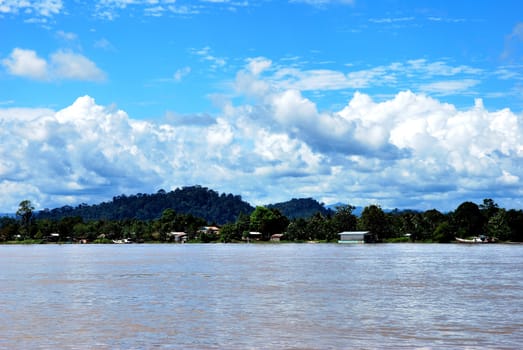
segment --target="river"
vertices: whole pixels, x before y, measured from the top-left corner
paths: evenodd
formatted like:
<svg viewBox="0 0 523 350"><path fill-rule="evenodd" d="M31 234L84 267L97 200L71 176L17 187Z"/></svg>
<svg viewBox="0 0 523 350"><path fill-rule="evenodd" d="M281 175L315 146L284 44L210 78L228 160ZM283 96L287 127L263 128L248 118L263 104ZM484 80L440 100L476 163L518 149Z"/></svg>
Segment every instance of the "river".
<svg viewBox="0 0 523 350"><path fill-rule="evenodd" d="M0 246L0 349L377 349L486 349L519 349L523 341L523 245L383 244L341 245L335 244L231 244L137 245L60 245Z"/></svg>

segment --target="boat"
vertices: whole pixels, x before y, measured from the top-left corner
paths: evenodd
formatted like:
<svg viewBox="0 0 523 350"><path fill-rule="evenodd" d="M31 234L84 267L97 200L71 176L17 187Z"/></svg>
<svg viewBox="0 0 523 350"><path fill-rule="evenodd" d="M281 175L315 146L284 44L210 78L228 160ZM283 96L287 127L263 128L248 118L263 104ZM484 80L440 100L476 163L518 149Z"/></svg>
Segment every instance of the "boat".
<svg viewBox="0 0 523 350"><path fill-rule="evenodd" d="M129 239L125 238L124 239L114 240L111 241L115 244L129 244L133 243L133 241Z"/></svg>
<svg viewBox="0 0 523 350"><path fill-rule="evenodd" d="M493 243L497 240L495 238L482 235L478 236L477 236L470 238L472 239L466 239L455 237L456 242L461 243L477 244L488 243Z"/></svg>

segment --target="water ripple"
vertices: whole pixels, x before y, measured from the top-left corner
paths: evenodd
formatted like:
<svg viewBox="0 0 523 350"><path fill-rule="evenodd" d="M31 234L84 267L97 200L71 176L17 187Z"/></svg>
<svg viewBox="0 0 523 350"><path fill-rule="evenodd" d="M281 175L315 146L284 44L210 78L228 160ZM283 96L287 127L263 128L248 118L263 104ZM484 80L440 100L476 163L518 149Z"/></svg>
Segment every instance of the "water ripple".
<svg viewBox="0 0 523 350"><path fill-rule="evenodd" d="M474 248L455 245L367 245L351 246L329 245L215 245L51 246L0 246L0 263L3 268L0 278L0 330L0 349L283 349L433 349L484 349L518 349L523 342L523 281L520 276L523 263L522 247L498 245Z"/></svg>

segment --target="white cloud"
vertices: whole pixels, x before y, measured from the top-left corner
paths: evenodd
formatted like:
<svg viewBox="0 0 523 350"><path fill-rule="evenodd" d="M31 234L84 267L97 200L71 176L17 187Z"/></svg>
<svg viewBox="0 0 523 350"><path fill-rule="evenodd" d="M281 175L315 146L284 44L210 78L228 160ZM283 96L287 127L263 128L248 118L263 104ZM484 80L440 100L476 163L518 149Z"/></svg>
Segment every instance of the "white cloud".
<svg viewBox="0 0 523 350"><path fill-rule="evenodd" d="M438 94L439 95L447 95L456 94L461 92L468 91L473 87L479 84L481 82L474 79L465 79L462 80L439 81L423 85L420 88L421 91Z"/></svg>
<svg viewBox="0 0 523 350"><path fill-rule="evenodd" d="M354 4L356 0L291 0L288 2L293 3L302 3L310 5L322 7L323 6L331 4L332 4L353 5L355 5Z"/></svg>
<svg viewBox="0 0 523 350"><path fill-rule="evenodd" d="M191 68L187 66L177 70L174 74L173 77L175 81L179 82L184 78L190 74L191 70Z"/></svg>
<svg viewBox="0 0 523 350"><path fill-rule="evenodd" d="M2 60L2 64L6 69L9 74L36 80L67 80L100 81L105 80L105 73L96 66L96 64L83 55L68 51L60 50L51 54L49 62L38 56L36 51L18 48L14 48L9 57Z"/></svg>
<svg viewBox="0 0 523 350"><path fill-rule="evenodd" d="M311 101L301 96L300 92L296 90L287 90L280 94L275 94L271 103L274 114L274 119L284 126L291 128L295 128L301 126L309 128L310 124L315 122L318 115L315 104Z"/></svg>
<svg viewBox="0 0 523 350"><path fill-rule="evenodd" d="M508 172L504 170L503 169L502 174L499 178L498 176L498 181L503 185L518 185L521 177L513 175Z"/></svg>
<svg viewBox="0 0 523 350"><path fill-rule="evenodd" d="M481 83L480 77L484 72L480 69L465 65L453 66L443 61L430 62L424 59L410 60L405 63L395 62L385 65L361 69L351 66L345 70L321 69L311 69L305 70L291 66L275 63L263 57L248 59L246 68L237 73L236 85L241 85L240 90L263 91L269 86L280 90L321 91L355 89L364 89L378 87L390 87L397 90L399 81L408 82L404 84L424 92L445 95L456 93L469 94L471 88ZM209 47L193 52L201 56L208 56ZM258 78L262 73L263 79Z"/></svg>
<svg viewBox="0 0 523 350"><path fill-rule="evenodd" d="M523 65L513 65L509 66L500 66L494 73L499 79L504 80L523 80L523 74L520 72L523 72Z"/></svg>
<svg viewBox="0 0 523 350"><path fill-rule="evenodd" d="M263 57L257 57L248 60L248 66L249 70L252 74L256 76L260 74L264 71L271 67L272 63L272 61Z"/></svg>
<svg viewBox="0 0 523 350"><path fill-rule="evenodd" d="M275 75L275 77L279 82L283 88L291 88L303 91L318 90L335 90L339 89L352 88L363 85L360 80L352 76L352 73L348 76L338 71L329 70L325 69L321 70L313 70L303 71L293 68L285 68L279 70Z"/></svg>
<svg viewBox="0 0 523 350"><path fill-rule="evenodd" d="M80 97L70 106L60 110L0 108L0 140L0 191L5 194L3 211L14 210L21 199L29 198L46 207L106 200L119 193L153 192L157 189L199 184L222 191L240 194L254 205L310 196L322 201L349 201L356 205L378 203L385 207L404 207L453 209L463 201L493 198L502 205L506 201L523 207L517 185L523 174L523 116L508 109L488 111L479 98L471 107L461 109L424 94L404 91L382 101L376 101L366 94L356 91L343 108L333 111L320 111L315 102L296 89L286 89L271 83L272 73L278 70L263 59L249 61L237 80L245 80L235 85L237 94L257 92L252 104L228 101L218 116L181 116L173 114L163 124L136 120L123 111L99 105L89 96ZM258 84L265 88L252 90Z"/></svg>
<svg viewBox="0 0 523 350"><path fill-rule="evenodd" d="M505 37L504 49L501 55L502 59L510 61L519 62L521 61L521 57L523 50L523 22L518 22L514 27L511 33Z"/></svg>
<svg viewBox="0 0 523 350"><path fill-rule="evenodd" d="M188 15L195 15L200 13L200 11L199 7L191 6L186 6L184 5L182 6L171 5L167 7L169 11L170 12L177 15L187 16Z"/></svg>
<svg viewBox="0 0 523 350"><path fill-rule="evenodd" d="M88 81L100 81L105 79L105 74L96 65L96 64L84 56L79 54L68 51L57 51L50 56L53 71L53 75L61 79L81 80Z"/></svg>
<svg viewBox="0 0 523 350"><path fill-rule="evenodd" d="M407 60L407 69L411 72L418 72L422 74L427 75L430 77L439 76L454 76L460 74L466 74L475 75L483 73L481 69L468 66L464 65L456 66L451 66L446 62L442 61L430 62L425 59L418 59L414 60Z"/></svg>
<svg viewBox="0 0 523 350"><path fill-rule="evenodd" d="M146 16L160 17L168 14L180 16L188 16L197 15L207 10L212 7L221 7L229 11L235 11L240 8L249 6L249 1L211 0L201 0L197 2L188 2L182 5L177 3L176 0L97 0L95 10L97 16L109 20L115 20L124 11L131 13L135 11L142 11Z"/></svg>
<svg viewBox="0 0 523 350"><path fill-rule="evenodd" d="M444 17L446 18L430 16L426 18L428 19L427 20L435 22L439 22L456 23L460 23L468 21L464 18L452 18Z"/></svg>
<svg viewBox="0 0 523 350"><path fill-rule="evenodd" d="M38 56L35 51L16 48L11 52L9 57L2 60L2 63L10 74L38 80L44 80L48 78L48 65L46 61Z"/></svg>
<svg viewBox="0 0 523 350"><path fill-rule="evenodd" d="M194 55L198 56L202 59L200 60L206 61L211 63L211 69L215 69L223 67L226 63L226 59L221 57L217 57L210 53L212 51L210 47L207 46L200 49L191 49L190 52Z"/></svg>
<svg viewBox="0 0 523 350"><path fill-rule="evenodd" d="M63 30L60 30L56 33L58 37L66 41L73 41L77 39L78 37L75 33L62 31Z"/></svg>
<svg viewBox="0 0 523 350"><path fill-rule="evenodd" d="M388 17L386 18L373 18L369 19L370 22L379 24L384 23L390 24L391 23L406 22L410 22L415 20L415 18L413 17Z"/></svg>
<svg viewBox="0 0 523 350"><path fill-rule="evenodd" d="M163 15L163 13L167 10L162 6L156 6L154 7L146 8L144 11L146 15L155 17L159 17Z"/></svg>
<svg viewBox="0 0 523 350"><path fill-rule="evenodd" d="M96 41L95 41L93 46L96 48L102 49L108 51L114 51L116 50L112 43L108 40L106 38L102 38Z"/></svg>
<svg viewBox="0 0 523 350"><path fill-rule="evenodd" d="M58 14L62 9L63 5L61 0L44 0L40 1L34 1L36 12L44 16L50 16L54 14Z"/></svg>
<svg viewBox="0 0 523 350"><path fill-rule="evenodd" d="M63 8L62 0L2 0L0 3L0 13L15 14L22 13L27 14L30 16L40 16L49 17L57 14L61 12Z"/></svg>

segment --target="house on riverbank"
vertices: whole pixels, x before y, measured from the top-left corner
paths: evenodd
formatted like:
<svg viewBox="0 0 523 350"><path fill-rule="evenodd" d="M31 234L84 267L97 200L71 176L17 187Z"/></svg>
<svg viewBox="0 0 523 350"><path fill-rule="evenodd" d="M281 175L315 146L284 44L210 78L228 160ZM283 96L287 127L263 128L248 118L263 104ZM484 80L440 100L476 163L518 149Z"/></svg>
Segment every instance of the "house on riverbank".
<svg viewBox="0 0 523 350"><path fill-rule="evenodd" d="M340 239L339 239L338 243L364 243L369 241L370 235L369 231L346 231L338 233Z"/></svg>
<svg viewBox="0 0 523 350"><path fill-rule="evenodd" d="M187 240L187 233L183 232L168 232L167 235L168 240L173 241L176 243L185 243Z"/></svg>
<svg viewBox="0 0 523 350"><path fill-rule="evenodd" d="M274 234L270 237L270 241L275 242L280 242L282 238L285 235L281 234Z"/></svg>

